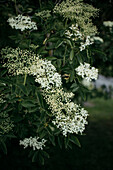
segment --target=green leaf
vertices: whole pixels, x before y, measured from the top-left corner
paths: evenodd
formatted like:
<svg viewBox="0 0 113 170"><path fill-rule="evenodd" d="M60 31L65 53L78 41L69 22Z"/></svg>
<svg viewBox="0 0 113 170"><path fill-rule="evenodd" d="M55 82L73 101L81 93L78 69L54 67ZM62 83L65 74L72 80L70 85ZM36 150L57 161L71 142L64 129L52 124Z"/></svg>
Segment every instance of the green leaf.
<svg viewBox="0 0 113 170"><path fill-rule="evenodd" d="M69 137L65 137L64 140L65 148L69 147L68 146L69 141Z"/></svg>
<svg viewBox="0 0 113 170"><path fill-rule="evenodd" d="M41 151L42 155L48 158L50 157L48 153L44 151Z"/></svg>
<svg viewBox="0 0 113 170"><path fill-rule="evenodd" d="M54 42L60 39L57 37L53 37L49 39L48 38L47 42Z"/></svg>
<svg viewBox="0 0 113 170"><path fill-rule="evenodd" d="M71 136L70 139L70 141L77 145L77 146L81 147L81 145L77 137L73 136Z"/></svg>
<svg viewBox="0 0 113 170"><path fill-rule="evenodd" d="M7 73L7 69L3 69L5 70L1 70L0 73L1 77L5 75Z"/></svg>
<svg viewBox="0 0 113 170"><path fill-rule="evenodd" d="M73 60L74 54L74 49L72 49L70 53L70 60Z"/></svg>
<svg viewBox="0 0 113 170"><path fill-rule="evenodd" d="M57 59L57 64L59 69L60 68L62 63L61 59Z"/></svg>
<svg viewBox="0 0 113 170"><path fill-rule="evenodd" d="M35 152L32 158L32 162L37 162L38 152Z"/></svg>
<svg viewBox="0 0 113 170"><path fill-rule="evenodd" d="M2 139L0 142L1 143L1 147L5 155L6 153L7 155L7 148L5 143Z"/></svg>
<svg viewBox="0 0 113 170"><path fill-rule="evenodd" d="M44 165L44 159L41 154L40 156L39 154L39 160L42 165Z"/></svg>
<svg viewBox="0 0 113 170"><path fill-rule="evenodd" d="M54 146L55 146L55 138L52 134L52 136L49 136L49 139Z"/></svg>
<svg viewBox="0 0 113 170"><path fill-rule="evenodd" d="M6 137L11 138L18 138L13 134L7 134Z"/></svg>
<svg viewBox="0 0 113 170"><path fill-rule="evenodd" d="M34 107L37 106L32 103L28 101L23 101L21 104L22 106L27 108L32 107Z"/></svg>
<svg viewBox="0 0 113 170"><path fill-rule="evenodd" d="M70 82L72 82L74 80L75 76L75 74L73 70L70 75Z"/></svg>
<svg viewBox="0 0 113 170"><path fill-rule="evenodd" d="M26 86L25 86L21 84L17 84L17 86L23 93L24 94L27 96L28 95Z"/></svg>
<svg viewBox="0 0 113 170"><path fill-rule="evenodd" d="M58 40L56 44L56 48L55 46L56 49L60 47L63 43L63 41L59 40Z"/></svg>
<svg viewBox="0 0 113 170"><path fill-rule="evenodd" d="M61 149L62 149L63 142L61 137L58 136L58 143Z"/></svg>

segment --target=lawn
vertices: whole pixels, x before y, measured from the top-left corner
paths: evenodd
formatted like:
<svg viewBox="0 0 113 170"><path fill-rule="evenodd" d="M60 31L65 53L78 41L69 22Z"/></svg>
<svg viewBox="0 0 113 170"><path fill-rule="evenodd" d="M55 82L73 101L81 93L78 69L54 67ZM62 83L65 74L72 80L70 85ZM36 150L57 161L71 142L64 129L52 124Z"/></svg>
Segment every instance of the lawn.
<svg viewBox="0 0 113 170"><path fill-rule="evenodd" d="M113 156L113 100L106 100L98 98L96 99L90 100L87 104L91 106L85 106L89 112L89 124L86 129L85 134L86 132L86 135L80 136L79 139L82 147L80 149L76 146L74 146L72 150L59 149L59 147L58 147L51 149L50 159L46 160L45 165L41 167L37 167L35 163L32 166L28 159L19 156L19 158L14 151L15 148L10 148L9 154L2 159L1 160L1 165L2 169L0 170L113 170L113 166L112 162ZM13 151L11 154L11 150Z"/></svg>
<svg viewBox="0 0 113 170"><path fill-rule="evenodd" d="M113 100L106 100L98 98L90 101L90 107L86 107L89 112L89 124L86 129L85 133L87 134L79 137L82 146L81 148L77 148L76 146L71 150L68 151L56 149L53 153L54 154L50 160L48 162L45 168L41 169L48 170L113 170L113 165L112 161L113 157Z"/></svg>

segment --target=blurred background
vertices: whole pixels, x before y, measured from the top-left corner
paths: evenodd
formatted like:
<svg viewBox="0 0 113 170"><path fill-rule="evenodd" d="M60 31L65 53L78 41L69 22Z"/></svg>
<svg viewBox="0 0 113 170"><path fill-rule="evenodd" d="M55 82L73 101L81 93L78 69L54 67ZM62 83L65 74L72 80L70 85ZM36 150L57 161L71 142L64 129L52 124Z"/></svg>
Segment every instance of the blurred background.
<svg viewBox="0 0 113 170"><path fill-rule="evenodd" d="M61 149L57 146L52 148L51 145L50 158L51 159L47 159L44 166L40 166L35 163L32 164L30 159L21 154L21 158L18 153L21 152L14 142L13 150L9 144L8 155L0 155L0 164L1 170L32 170L94 170L113 170L113 109L113 0L83 0L92 5L100 10L99 15L94 21L94 22L98 29L98 35L94 39L94 49L93 53L94 59L94 63L95 67L99 69L99 77L97 81L92 84L88 84L84 81L83 83L87 88L91 90L91 92L87 97L87 101L83 103L84 107L88 110L89 114L89 124L86 129L84 136L78 136L81 144L81 148L74 146L72 150ZM0 17L1 28L0 26L0 49L8 45L10 40L9 39L9 32L5 30L9 29L2 23L6 21L5 15L2 15ZM3 14L5 8L10 1L1 0L0 3L0 8L1 14ZM38 5L38 0L33 0L29 3Z"/></svg>

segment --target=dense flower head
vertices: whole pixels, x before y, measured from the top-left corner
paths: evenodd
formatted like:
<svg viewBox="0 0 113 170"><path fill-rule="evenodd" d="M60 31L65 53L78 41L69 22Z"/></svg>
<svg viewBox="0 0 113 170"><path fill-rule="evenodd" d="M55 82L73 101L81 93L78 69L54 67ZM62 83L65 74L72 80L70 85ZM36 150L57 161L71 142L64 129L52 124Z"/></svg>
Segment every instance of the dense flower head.
<svg viewBox="0 0 113 170"><path fill-rule="evenodd" d="M54 118L52 122L55 125L61 130L64 136L67 136L68 133L77 133L75 134L81 133L85 130L85 126L87 123L86 119L87 119L88 114L86 110L82 108L78 105L71 101L71 99L74 95L75 94L71 93L64 92L64 90L60 88L59 89L55 89L51 91L44 91L45 97L44 97L49 106L49 110L50 108Z"/></svg>
<svg viewBox="0 0 113 170"><path fill-rule="evenodd" d="M19 30L23 31L27 29L32 30L37 30L37 27L35 22L31 21L31 18L28 16L23 16L19 14L18 16L9 18L8 21L10 26L14 29L21 29Z"/></svg>
<svg viewBox="0 0 113 170"><path fill-rule="evenodd" d="M45 144L46 140L44 139L43 138L40 142L39 139L39 137L31 137L29 138L25 138L24 140L20 140L20 145L23 145L24 147L24 149L28 147L28 146L33 147L33 150L37 150L35 149L40 150L41 149L42 151L44 146L45 148Z"/></svg>
<svg viewBox="0 0 113 170"><path fill-rule="evenodd" d="M97 31L96 27L92 24L92 20L91 18L96 16L98 12L98 10L91 5L87 4L84 3L83 0L74 0L76 1L71 0L67 0L65 1L60 2L62 3L57 3L54 8L53 11L56 14L58 14L62 16L66 19L69 19L73 21L76 21L80 27L83 31L85 35L88 35L95 34Z"/></svg>
<svg viewBox="0 0 113 170"><path fill-rule="evenodd" d="M14 48L9 48L5 47L7 48L2 49L1 53L3 57L4 61L3 67L7 67L8 69L8 71L9 73L14 75L25 74L25 73L28 74L31 66L35 61L35 63L37 62L37 58L38 58L35 54L27 50L21 50L20 48L12 49Z"/></svg>
<svg viewBox="0 0 113 170"><path fill-rule="evenodd" d="M80 63L80 66L79 66L75 69L78 75L80 75L83 79L84 77L87 81L91 81L92 79L96 80L98 76L98 69L94 68L96 67L91 67L89 63L83 63L85 64Z"/></svg>
<svg viewBox="0 0 113 170"><path fill-rule="evenodd" d="M60 87L62 84L61 79L61 75L56 72L56 68L51 64L51 61L39 59L37 60L37 64L35 63L31 66L30 71L30 75L31 73L34 77L35 75L35 81L39 83L39 85L40 83L42 88L50 89L54 87Z"/></svg>

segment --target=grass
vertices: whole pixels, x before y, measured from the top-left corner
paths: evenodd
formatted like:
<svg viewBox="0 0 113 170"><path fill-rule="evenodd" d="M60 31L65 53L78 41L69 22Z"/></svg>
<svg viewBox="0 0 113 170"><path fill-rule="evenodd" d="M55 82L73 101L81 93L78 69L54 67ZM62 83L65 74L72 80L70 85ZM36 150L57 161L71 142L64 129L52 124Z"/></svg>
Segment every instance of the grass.
<svg viewBox="0 0 113 170"><path fill-rule="evenodd" d="M113 157L113 99L111 100L106 100L98 98L89 101L89 107L85 106L87 110L88 110L90 115L88 119L89 124L86 128L85 135L79 137L80 142L82 146L81 148L74 146L72 150L59 149L58 145L55 148L51 148L51 153L50 157L47 161L46 159L45 165L41 167L37 167L36 164L30 165L30 162L22 158L17 159L16 154L14 155L10 154L10 158L4 157L4 163L0 163L2 168L0 169L3 170L113 170L113 165L112 161Z"/></svg>
<svg viewBox="0 0 113 170"><path fill-rule="evenodd" d="M90 116L89 117L89 124L86 129L86 135L79 138L82 146L81 148L77 148L76 146L71 150L61 150L58 148L55 149L52 157L41 170L113 170L113 166L112 162L113 156L113 100L106 100L98 98L90 101L90 102L92 106L90 107L86 107L86 108L89 112Z"/></svg>

